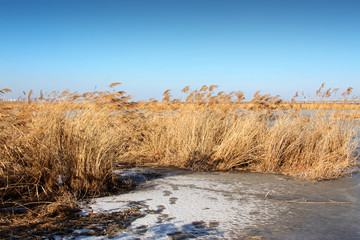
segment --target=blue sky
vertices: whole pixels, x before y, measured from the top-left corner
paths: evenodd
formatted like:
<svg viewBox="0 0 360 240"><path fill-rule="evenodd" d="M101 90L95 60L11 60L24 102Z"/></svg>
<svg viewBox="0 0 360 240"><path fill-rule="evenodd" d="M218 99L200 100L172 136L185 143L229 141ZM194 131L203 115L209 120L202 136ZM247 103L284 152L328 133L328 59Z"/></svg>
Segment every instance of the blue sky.
<svg viewBox="0 0 360 240"><path fill-rule="evenodd" d="M24 90L34 89L35 93L42 89L48 91L69 89L75 91L83 91L102 90L113 81L125 83L118 88L134 96L134 100L157 98L167 89L172 89L175 95L184 87L188 85L195 89L205 85L217 84L224 91L242 90L249 96L259 89L264 93L279 94L285 98L292 97L297 90L312 94L326 81L328 87L345 89L352 86L356 95L360 95L360 1L302 0L217 0L130 0L126 1L100 0L0 0L0 88L10 88L14 93L5 95L11 97L20 95Z"/></svg>

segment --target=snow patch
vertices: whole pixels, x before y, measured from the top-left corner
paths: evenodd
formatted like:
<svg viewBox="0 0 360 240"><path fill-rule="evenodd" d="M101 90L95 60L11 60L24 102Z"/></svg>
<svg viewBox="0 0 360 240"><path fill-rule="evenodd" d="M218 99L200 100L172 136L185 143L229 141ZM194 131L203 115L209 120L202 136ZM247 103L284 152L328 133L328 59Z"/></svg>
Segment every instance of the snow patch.
<svg viewBox="0 0 360 240"><path fill-rule="evenodd" d="M90 206L95 213L103 213L117 211L122 211L132 206L137 205L142 206L141 210L145 216L135 220L128 228L128 232L119 233L114 239L132 239L136 238L145 239L157 239L182 238L221 239L241 236L246 228L252 227L257 224L272 221L282 207L278 205L276 206L270 206L266 201L257 198L256 194L237 182L230 183L227 181L221 181L220 176L214 175L212 179L201 174L184 175L170 176L153 180L144 184L140 189L134 190L126 194L95 199ZM100 237L88 237L86 239L104 239ZM81 237L76 239L85 239Z"/></svg>

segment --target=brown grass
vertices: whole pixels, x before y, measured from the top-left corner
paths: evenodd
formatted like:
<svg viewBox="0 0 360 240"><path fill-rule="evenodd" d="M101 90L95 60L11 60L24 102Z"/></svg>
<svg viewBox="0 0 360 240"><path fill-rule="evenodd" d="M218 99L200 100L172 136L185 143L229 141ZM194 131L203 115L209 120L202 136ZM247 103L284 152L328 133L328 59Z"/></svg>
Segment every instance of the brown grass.
<svg viewBox="0 0 360 240"><path fill-rule="evenodd" d="M62 93L52 93L46 97L42 94L41 103L30 102L32 91L28 95L29 99L28 103L10 103L0 102L0 184L1 205L8 208L14 201L18 204L34 201L54 201L64 194L71 194L76 199L89 196L98 196L126 188L113 173L115 164L138 166L143 165L174 166L196 170L226 171L231 170L246 170L268 173L281 173L304 179L320 180L336 178L345 175L356 162L357 135L360 131L356 121L345 117L331 117L325 112L318 111L307 116L297 109L304 107L294 102L285 103L278 96L262 95L258 91L251 101L245 102L242 91L227 93L215 91L216 85L192 91L187 87L182 90L187 96L182 99L172 99L171 90L166 90L162 101L151 100L143 102L129 103L130 96L122 91L108 91L79 94L66 91ZM343 105L336 104L336 109L349 109L350 88L342 95ZM324 93L321 90L317 92L330 99L331 90ZM115 87L120 83L113 83L110 87Z"/></svg>
<svg viewBox="0 0 360 240"><path fill-rule="evenodd" d="M35 106L25 105L18 113L11 112L5 116L1 124L0 150L1 156L0 180L2 188L0 189L1 199L7 201L21 198L36 201L53 198L64 191L69 191L78 196L96 195L114 190L117 180L112 173L115 160L119 158L121 146L124 141L124 129L118 124L117 119L109 117L109 110L96 111L92 109L79 109L73 104L39 104Z"/></svg>
<svg viewBox="0 0 360 240"><path fill-rule="evenodd" d="M336 178L347 173L346 168L355 163L356 156L353 156L357 145L353 140L357 133L357 129L352 122L332 118L324 113L306 117L299 113L287 114L282 114L272 121L263 114L248 113L241 116L227 116L222 113L207 111L202 112L179 111L170 115L158 115L139 121L137 128L133 132L139 132L129 145L128 151L120 157L120 161L128 162L133 161L135 165L148 164L183 167L195 170L249 170L259 172L281 173L304 179L318 180Z"/></svg>
<svg viewBox="0 0 360 240"><path fill-rule="evenodd" d="M39 205L26 212L15 214L11 213L2 213L0 220L0 239L52 239L56 236L66 237L95 236L100 236L108 238L113 238L121 231L125 229L137 218L141 216L139 209L142 207L139 204L128 208L121 212L101 213L90 213L86 217L76 213L80 210L78 205L71 199L64 197L55 202ZM85 232L76 232L76 230L88 230Z"/></svg>

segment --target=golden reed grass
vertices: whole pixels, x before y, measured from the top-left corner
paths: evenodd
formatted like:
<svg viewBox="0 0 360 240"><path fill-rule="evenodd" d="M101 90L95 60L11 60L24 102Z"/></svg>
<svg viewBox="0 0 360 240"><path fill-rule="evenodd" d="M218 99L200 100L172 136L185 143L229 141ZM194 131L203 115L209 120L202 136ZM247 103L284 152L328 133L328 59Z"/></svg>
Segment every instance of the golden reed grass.
<svg viewBox="0 0 360 240"><path fill-rule="evenodd" d="M170 90L165 91L162 101L151 100L133 103L128 102L131 97L122 91L93 92L81 94L66 91L62 93L54 92L47 96L41 92L40 102L31 102L32 90L28 95L28 103L9 103L1 102L0 132L0 195L3 206L12 201L29 201L54 200L61 194L70 193L76 197L97 196L121 188L113 172L115 164L137 166L145 165L166 166L174 166L196 170L246 170L258 172L287 174L298 178L317 180L336 178L348 173L357 160L356 150L358 143L357 136L359 129L355 120L340 117L334 118L325 112L320 111L305 113L298 111L300 105L294 101L285 103L278 96L262 95L258 91L251 101L244 102L244 95L241 91L226 93L216 90L218 86L212 85L191 91L189 87L183 88L183 93L188 95L182 99L173 99ZM342 96L345 110L352 103L355 109L359 106L348 101L352 89L348 89ZM321 87L317 94L330 99L333 90L323 92ZM109 86L113 88L121 83L115 83ZM342 105L336 105L337 110Z"/></svg>

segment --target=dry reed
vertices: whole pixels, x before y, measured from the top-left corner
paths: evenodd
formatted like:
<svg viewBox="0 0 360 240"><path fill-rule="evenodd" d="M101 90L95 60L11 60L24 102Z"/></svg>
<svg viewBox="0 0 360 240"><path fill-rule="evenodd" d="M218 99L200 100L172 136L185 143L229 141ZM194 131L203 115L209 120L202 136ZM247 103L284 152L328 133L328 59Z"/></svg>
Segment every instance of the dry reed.
<svg viewBox="0 0 360 240"><path fill-rule="evenodd" d="M162 101L151 100L146 102L129 103L130 96L122 91L108 91L79 94L67 91L62 93L52 93L46 97L41 93L41 103L30 102L32 91L28 93L29 102L22 104L11 104L1 103L0 136L0 179L1 185L0 194L2 203L21 200L28 201L53 200L60 195L69 192L77 197L100 195L116 190L119 185L113 172L115 164L170 166L175 166L197 170L247 170L259 172L280 173L290 175L298 178L318 180L336 178L349 172L349 168L356 163L357 136L359 129L355 121L341 118L333 118L325 113L320 113L307 115L297 110L299 106L295 103L284 103L278 96L262 95L258 91L251 101L245 102L242 91L228 93L214 91L218 87L214 85L191 91L189 87L182 89L187 96L183 99L172 99L171 91L167 90ZM330 99L332 92L320 89L317 94ZM342 96L345 104L350 104L346 100L350 95L352 89L348 89ZM120 83L113 83L110 87L116 87Z"/></svg>

